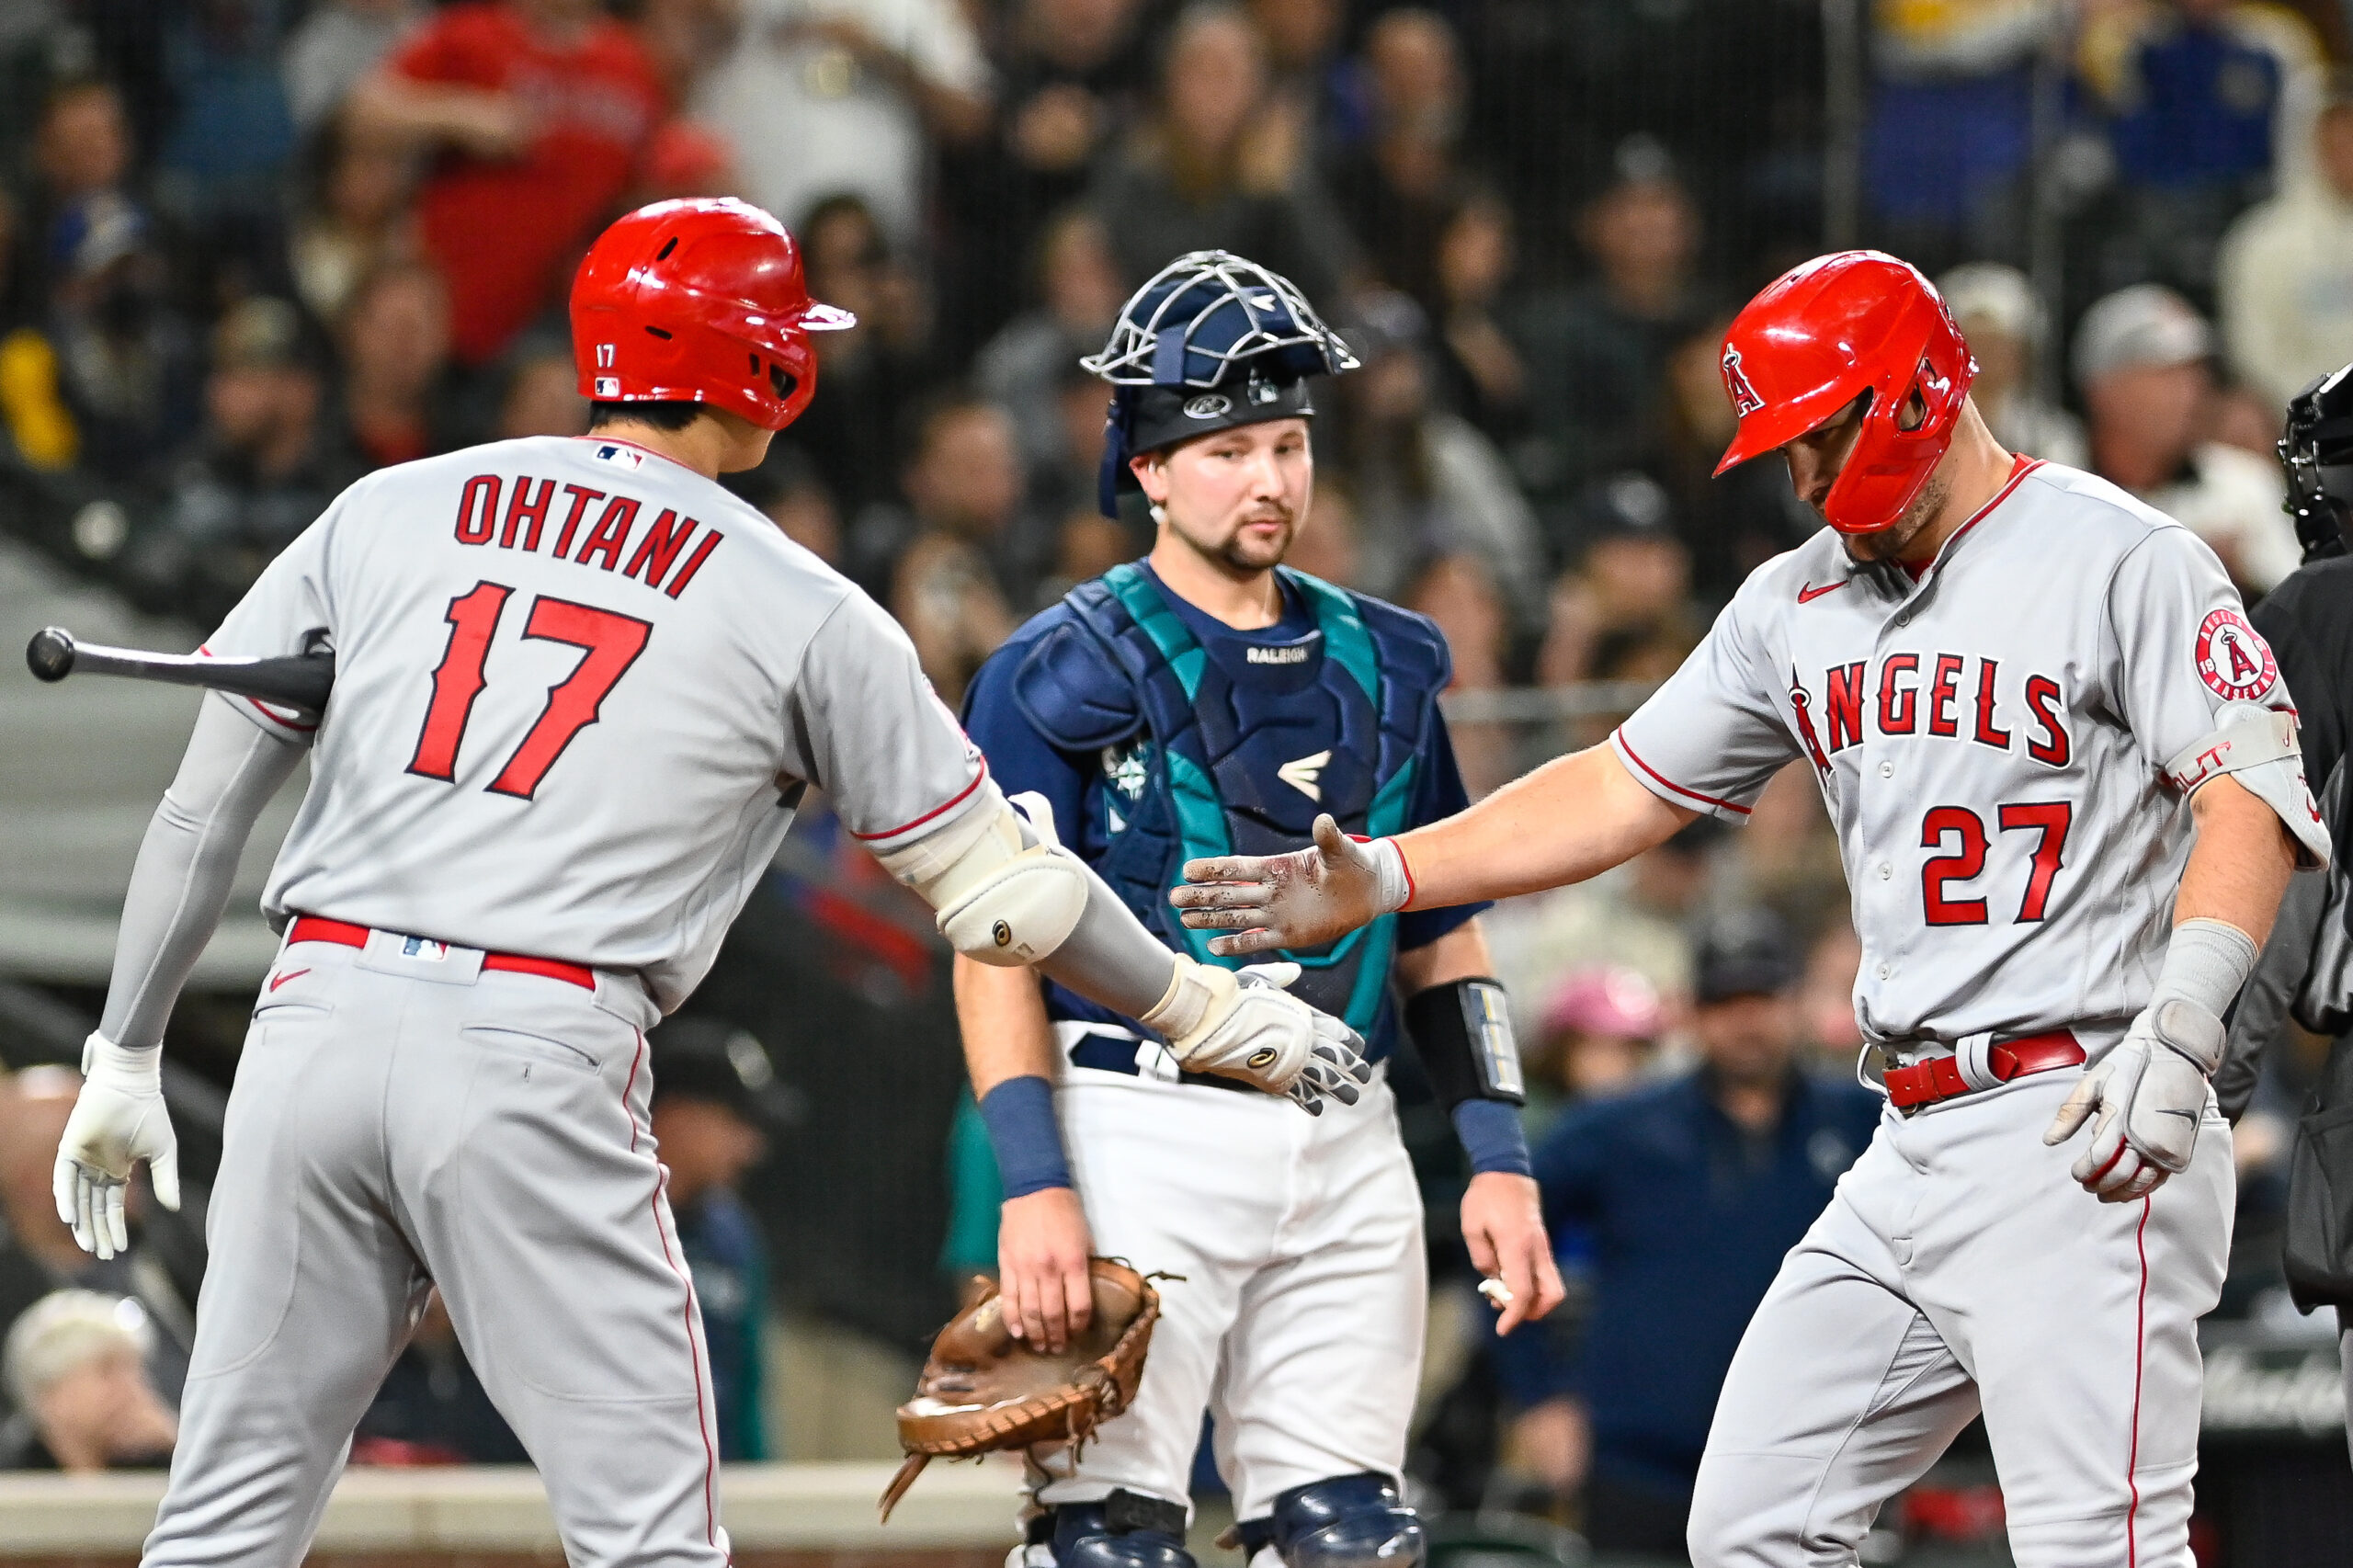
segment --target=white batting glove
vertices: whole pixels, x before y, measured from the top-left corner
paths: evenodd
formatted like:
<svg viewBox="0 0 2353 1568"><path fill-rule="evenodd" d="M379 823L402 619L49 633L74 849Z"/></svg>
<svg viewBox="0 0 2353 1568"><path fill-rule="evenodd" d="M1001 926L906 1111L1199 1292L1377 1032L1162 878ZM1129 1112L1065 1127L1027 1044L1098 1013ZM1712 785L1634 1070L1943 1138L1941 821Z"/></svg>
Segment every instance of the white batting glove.
<svg viewBox="0 0 2353 1568"><path fill-rule="evenodd" d="M1185 1070L1235 1077L1270 1093L1285 1095L1312 1115L1320 1115L1325 1096L1354 1106L1371 1071L1361 1056L1362 1041L1353 1030L1284 990L1302 973L1298 963L1283 962L1229 971L1179 955L1168 994L1140 1020L1166 1035L1172 1052Z"/></svg>
<svg viewBox="0 0 2353 1568"><path fill-rule="evenodd" d="M1187 862L1183 871L1189 884L1172 889L1169 899L1189 928L1238 932L1211 940L1211 951L1227 957L1322 945L1404 905L1411 894L1411 880L1394 840L1382 838L1361 844L1346 835L1326 813L1313 823L1313 846L1279 856L1208 858Z"/></svg>
<svg viewBox="0 0 2353 1568"><path fill-rule="evenodd" d="M62 1138L53 1173L53 1192L60 1218L84 1249L105 1260L129 1250L125 1210L127 1186L135 1162L148 1161L156 1199L172 1211L180 1207L176 1139L161 1092L161 1047L133 1050L119 1046L94 1031L85 1043L82 1087Z"/></svg>
<svg viewBox="0 0 2353 1568"><path fill-rule="evenodd" d="M2105 1202L2134 1201L2189 1165L2209 1096L2209 1077L2222 1058L2227 1033L2221 1018L2196 1001L2175 997L2144 1010L2118 1046L2084 1077L2044 1134L2045 1144L2055 1145L2073 1136L2097 1110L2089 1144L2071 1167L2074 1178Z"/></svg>

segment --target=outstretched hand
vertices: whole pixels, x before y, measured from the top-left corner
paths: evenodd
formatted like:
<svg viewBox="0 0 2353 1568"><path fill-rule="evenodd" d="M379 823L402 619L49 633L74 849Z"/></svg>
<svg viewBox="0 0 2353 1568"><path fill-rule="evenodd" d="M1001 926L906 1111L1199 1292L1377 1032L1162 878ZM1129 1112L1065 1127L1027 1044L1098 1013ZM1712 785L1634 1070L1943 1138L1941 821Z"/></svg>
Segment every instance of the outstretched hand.
<svg viewBox="0 0 2353 1568"><path fill-rule="evenodd" d="M1231 957L1316 946L1335 939L1405 903L1409 889L1401 856L1388 840L1365 845L1348 837L1329 814L1315 819L1313 846L1273 857L1219 857L1189 860L1183 869L1188 884L1173 889L1168 896L1188 927L1236 933L1211 939L1210 949L1219 956Z"/></svg>
<svg viewBox="0 0 2353 1568"><path fill-rule="evenodd" d="M1364 1041L1345 1024L1290 994L1287 989L1302 973L1299 964L1288 961L1243 967L1233 974L1225 1007L1196 1032L1169 1043L1184 1068L1233 1077L1267 1092L1283 1094L1311 1115L1321 1115L1326 1098L1349 1106L1358 1103L1360 1087L1370 1081L1371 1070L1362 1056ZM1197 971L1222 983L1226 972L1212 966L1198 966Z"/></svg>

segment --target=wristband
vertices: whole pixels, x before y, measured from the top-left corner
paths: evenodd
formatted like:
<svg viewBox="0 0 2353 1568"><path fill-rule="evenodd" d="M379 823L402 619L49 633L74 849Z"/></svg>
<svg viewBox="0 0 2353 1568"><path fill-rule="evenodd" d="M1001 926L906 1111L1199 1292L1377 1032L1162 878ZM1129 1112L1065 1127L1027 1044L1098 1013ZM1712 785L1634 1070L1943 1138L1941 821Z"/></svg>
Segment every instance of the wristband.
<svg viewBox="0 0 2353 1568"><path fill-rule="evenodd" d="M997 1084L977 1103L996 1159L1006 1199L1017 1198L1051 1187L1073 1186L1054 1113L1051 1085L1043 1076L1024 1074Z"/></svg>
<svg viewBox="0 0 2353 1568"><path fill-rule="evenodd" d="M1392 837L1381 837L1369 841L1367 848L1376 872L1378 888L1377 900L1378 912L1383 914L1400 911L1410 902L1415 891L1412 876L1400 847Z"/></svg>
<svg viewBox="0 0 2353 1568"><path fill-rule="evenodd" d="M1454 1108L1450 1118L1475 1175L1498 1171L1525 1176L1533 1175L1530 1157L1516 1107L1502 1101L1488 1099L1468 1099Z"/></svg>
<svg viewBox="0 0 2353 1568"><path fill-rule="evenodd" d="M2170 1000L2186 998L2218 1018L2222 1017L2251 973L2259 953L2253 937L2224 921L2197 916L2176 926L2149 1005L2152 1010Z"/></svg>

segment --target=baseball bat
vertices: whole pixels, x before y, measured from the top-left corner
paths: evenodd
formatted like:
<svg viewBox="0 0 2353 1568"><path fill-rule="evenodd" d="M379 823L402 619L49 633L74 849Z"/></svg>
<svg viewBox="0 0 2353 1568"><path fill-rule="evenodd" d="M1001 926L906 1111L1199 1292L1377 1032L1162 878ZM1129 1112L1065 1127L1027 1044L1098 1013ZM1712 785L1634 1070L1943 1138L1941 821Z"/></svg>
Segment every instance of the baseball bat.
<svg viewBox="0 0 2353 1568"><path fill-rule="evenodd" d="M79 643L63 628L48 627L33 635L25 653L30 672L42 682L55 683L78 671L207 687L317 714L324 711L334 682L335 660L332 652L278 657L215 657L163 653Z"/></svg>

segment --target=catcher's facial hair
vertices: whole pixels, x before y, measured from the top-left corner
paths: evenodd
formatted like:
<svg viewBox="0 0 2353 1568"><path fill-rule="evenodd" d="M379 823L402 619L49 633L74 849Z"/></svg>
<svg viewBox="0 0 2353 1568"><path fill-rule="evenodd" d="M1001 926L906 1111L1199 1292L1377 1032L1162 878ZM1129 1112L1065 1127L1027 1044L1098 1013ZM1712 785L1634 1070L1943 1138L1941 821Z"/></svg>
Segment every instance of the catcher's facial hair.
<svg viewBox="0 0 2353 1568"><path fill-rule="evenodd" d="M171 654L80 643L63 629L51 626L35 634L27 646L27 665L36 678L53 684L74 673L99 674L206 687L315 713L323 712L333 687L335 660L331 651L269 658L216 658L200 654Z"/></svg>

